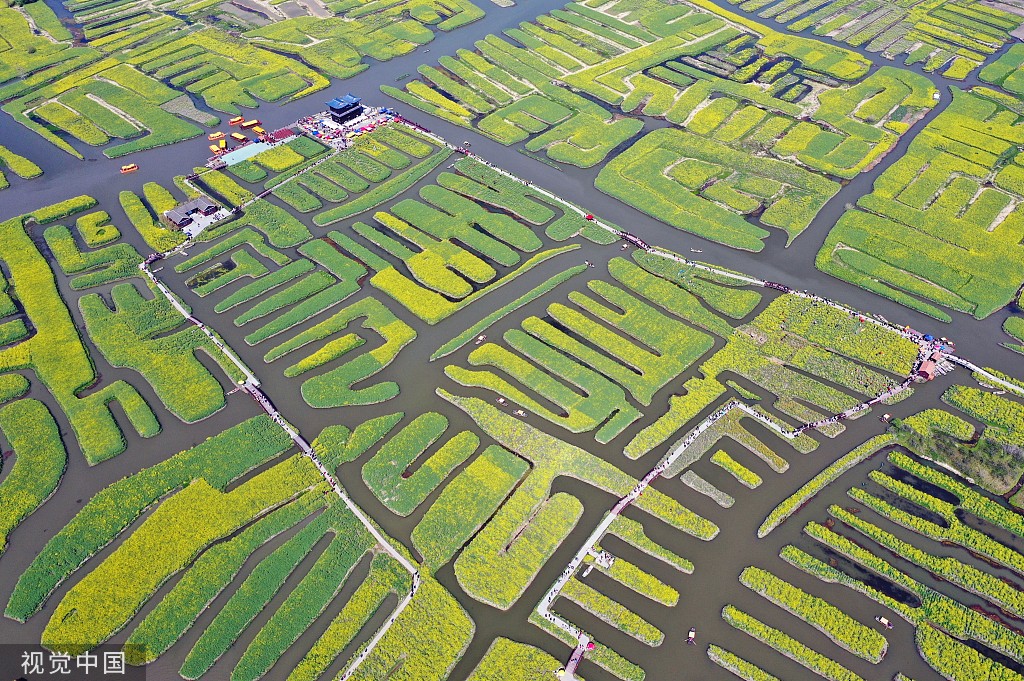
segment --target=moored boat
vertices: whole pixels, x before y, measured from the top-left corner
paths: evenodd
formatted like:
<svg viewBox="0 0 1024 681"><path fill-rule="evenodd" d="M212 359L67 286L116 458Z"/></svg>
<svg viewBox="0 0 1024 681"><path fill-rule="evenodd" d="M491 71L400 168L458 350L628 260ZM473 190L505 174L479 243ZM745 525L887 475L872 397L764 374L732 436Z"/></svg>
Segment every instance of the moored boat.
<svg viewBox="0 0 1024 681"><path fill-rule="evenodd" d="M216 141L225 138L226 134L222 131L217 131L208 135L208 140L212 141Z"/></svg>
<svg viewBox="0 0 1024 681"><path fill-rule="evenodd" d="M238 125L244 122L245 120L244 116L237 116L229 119L228 124L233 126Z"/></svg>

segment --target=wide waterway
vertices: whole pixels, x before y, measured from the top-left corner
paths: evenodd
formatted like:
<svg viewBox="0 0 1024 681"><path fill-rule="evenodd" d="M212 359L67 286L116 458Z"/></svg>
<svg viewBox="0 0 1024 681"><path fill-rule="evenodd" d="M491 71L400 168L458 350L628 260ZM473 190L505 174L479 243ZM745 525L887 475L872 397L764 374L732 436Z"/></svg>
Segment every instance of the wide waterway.
<svg viewBox="0 0 1024 681"><path fill-rule="evenodd" d="M653 538L694 563L693 575L680 574L617 540L607 539L604 546L680 590L678 607L659 607L595 572L585 580L635 610L667 634L663 646L649 649L562 600L553 608L647 670L651 681L734 678L706 658L706 643L715 642L784 679L808 678L810 673L730 628L719 615L728 602L786 631L868 679L888 679L899 670L917 681L940 678L917 656L911 627L897 618L886 660L873 666L825 642L823 635L743 588L735 578L749 564L767 568L812 593L824 596L863 623L884 611L863 596L809 579L777 558L780 547L790 542L823 556L799 531L807 520L825 521L827 504L851 505L844 490L864 480L866 471L883 464L880 456L852 470L766 539L754 540L756 530L768 512L829 462L884 429L875 413L847 424L847 431L834 441L815 433L819 449L803 456L749 419L743 423L791 464L781 476L729 439L717 445L759 474L765 483L749 492L703 459L693 469L738 500L726 510L674 480L658 480L654 486L719 525L722 533L708 545L631 510L625 515L641 520ZM957 340L958 352L976 363L1014 373L1017 356L998 346L1005 310L981 321L956 313L952 324L942 324L814 270L813 259L832 224L906 148L915 134L951 100L945 90L938 107L912 129L881 164L847 184L789 249L781 232L773 233L761 254L736 251L672 229L594 190L596 170L556 169L465 130L399 105L402 112L455 143L470 140L475 153L620 225L651 243L688 255L689 248L702 249L699 259L767 279L781 281ZM604 263L622 253L615 247L589 245L545 263L530 276L501 288L435 327L427 327L397 304L389 306L420 333L391 368L374 378L398 380L402 394L380 405L330 410L312 410L299 396L300 381L282 377L283 362L263 364L264 346L250 349L228 317L213 313L214 301L190 295L169 262L158 275L188 300L196 316L215 327L259 377L268 396L308 440L331 424L354 425L368 418L400 411L412 416L430 404L449 417L452 433L476 427L464 414L437 400L435 386L492 400L493 395L456 386L443 375L444 364L463 364L471 346L435 363L427 361L433 350L491 310L509 302L549 276L586 259L599 264L584 276L609 279ZM5 601L18 577L42 545L98 490L261 411L244 392L229 396L227 409L200 423L184 427L161 407L151 388L132 371L113 369L93 350L104 383L121 378L131 381L156 409L166 432L147 442L127 431L128 452L90 470L72 443L67 475L56 495L16 531L0 564L0 596ZM78 194L93 194L119 225L125 224L116 196L123 189L139 191L146 180L164 183L205 160L205 137L132 156L142 169L129 177L117 174L122 160L107 160L97 149L84 149L87 160L79 161L50 145L5 116L0 116L0 141L39 163L47 174L0 194L0 220ZM525 621L531 610L616 498L588 485L562 477L553 490L570 492L585 504L584 517L511 611L503 614L462 594L449 563L437 575L477 622L475 639L451 678L464 679L493 639L500 635L539 646L564 661L570 650ZM377 88L478 39L563 4L539 0L502 10L484 2L488 17L398 59L376 64L359 76L286 106L262 105L257 113L269 130L320 108L321 101L351 90L371 103L389 102ZM609 446L597 445L590 434L576 436L544 424L544 430L599 455L639 478L655 464L665 445L635 462L621 456L621 445L666 409L669 397L696 371L696 366L658 393L644 417ZM340 469L339 477L357 503L403 543L438 491L408 518L396 518L365 488L358 471L371 453ZM0 641L37 641L49 614L82 572L55 592L44 612L23 625L0 619ZM900 417L939 404L939 394L953 381L969 380L961 369L915 390L914 396L886 410ZM352 589L351 583L267 678L282 679L339 610ZM173 679L184 657L214 612L207 611L179 644L151 667L152 679ZM581 276L515 313L487 331L495 339L530 315L544 316L544 306L582 284ZM225 679L259 626L284 599L280 594L205 679ZM883 523L894 534L940 555L949 554L981 566L964 551L913 538L903 529ZM290 531L256 552L226 593L230 593L254 564L291 535ZM66 434L70 428L48 394L34 386L30 396L46 401ZM579 672L590 681L610 680L614 677L585 661ZM326 545L322 543L287 582L293 587ZM61 279L61 290L80 324L76 293ZM969 604L976 601L946 583L935 587ZM684 645L685 633L692 626L699 628L698 647ZM129 228L124 237L144 253L149 249ZM922 571L897 563L914 577L923 578ZM92 567L113 550L108 548L90 561ZM176 577L160 590L152 605L177 581ZM372 293L361 290L347 303ZM211 359L203 362L221 376ZM372 624L387 617L382 610Z"/></svg>

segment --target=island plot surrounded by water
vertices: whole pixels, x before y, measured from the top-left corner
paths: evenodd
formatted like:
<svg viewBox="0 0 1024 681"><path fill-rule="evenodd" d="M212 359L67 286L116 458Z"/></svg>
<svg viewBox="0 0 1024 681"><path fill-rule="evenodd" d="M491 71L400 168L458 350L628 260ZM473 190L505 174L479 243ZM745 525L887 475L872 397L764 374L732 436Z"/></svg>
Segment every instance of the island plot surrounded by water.
<svg viewBox="0 0 1024 681"><path fill-rule="evenodd" d="M0 7L0 446L0 639L77 661L102 644L156 679L454 681L741 679L1024 681L1024 373L1021 369L1024 219L1024 108L1017 3L822 3L623 0L481 6L466 0L145 3L102 0Z"/></svg>

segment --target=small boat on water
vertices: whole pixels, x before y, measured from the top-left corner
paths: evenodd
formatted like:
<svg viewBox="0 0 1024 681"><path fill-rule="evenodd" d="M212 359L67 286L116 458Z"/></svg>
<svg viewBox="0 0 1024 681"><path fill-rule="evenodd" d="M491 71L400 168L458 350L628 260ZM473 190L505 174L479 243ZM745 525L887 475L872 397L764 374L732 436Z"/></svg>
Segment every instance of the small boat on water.
<svg viewBox="0 0 1024 681"><path fill-rule="evenodd" d="M507 404L507 400L506 399L502 397L498 397L497 399L496 397L496 402L501 405L503 405Z"/></svg>
<svg viewBox="0 0 1024 681"><path fill-rule="evenodd" d="M876 615L875 620L886 629L892 629L893 625L885 617L877 616Z"/></svg>
<svg viewBox="0 0 1024 681"><path fill-rule="evenodd" d="M226 134L222 131L217 131L208 135L208 141L216 141L225 138Z"/></svg>
<svg viewBox="0 0 1024 681"><path fill-rule="evenodd" d="M696 640L695 642L696 634L696 628L691 627L688 633L687 643L691 645L696 645Z"/></svg>
<svg viewBox="0 0 1024 681"><path fill-rule="evenodd" d="M138 170L139 166L133 163L133 164L122 165L120 169L120 174L126 174L134 172Z"/></svg>
<svg viewBox="0 0 1024 681"><path fill-rule="evenodd" d="M487 339L487 335L479 335L475 340L475 344L478 345Z"/></svg>
<svg viewBox="0 0 1024 681"><path fill-rule="evenodd" d="M521 417L525 417L527 416L526 412L521 409L518 409L513 412L514 415Z"/></svg>
<svg viewBox="0 0 1024 681"><path fill-rule="evenodd" d="M395 79L397 83L409 77L410 75L409 73L405 73L400 75Z"/></svg>
<svg viewBox="0 0 1024 681"><path fill-rule="evenodd" d="M690 251L690 252L695 253L701 253L704 252L700 249L695 249L691 248Z"/></svg>
<svg viewBox="0 0 1024 681"><path fill-rule="evenodd" d="M231 118L228 122L230 126L238 125L244 122L245 120L244 116L238 116Z"/></svg>

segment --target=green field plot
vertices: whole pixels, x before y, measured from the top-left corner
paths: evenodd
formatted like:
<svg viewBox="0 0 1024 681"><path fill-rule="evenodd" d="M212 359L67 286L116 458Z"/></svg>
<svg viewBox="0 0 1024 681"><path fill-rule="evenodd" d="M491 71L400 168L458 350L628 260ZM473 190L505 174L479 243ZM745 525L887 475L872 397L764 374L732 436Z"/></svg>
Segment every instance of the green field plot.
<svg viewBox="0 0 1024 681"><path fill-rule="evenodd" d="M924 2L904 2L885 7L883 12L875 3L858 0L799 3L775 0L728 0L767 19L773 19L793 31L811 30L816 35L828 35L834 40L894 59L905 59L907 64L922 62L926 71L940 72L948 78L965 78L1004 44L1013 40L1010 33L1021 24L1020 17L1002 8L977 5L961 1L937 4Z"/></svg>
<svg viewBox="0 0 1024 681"><path fill-rule="evenodd" d="M237 367L224 359L222 354L214 348L212 341L196 327L189 325L184 329L175 331L186 322L162 295L149 292L153 297L147 300L133 284L121 284L113 288L111 295L115 308L112 312L98 295L84 296L79 303L90 338L112 366L133 368L149 382L160 399L171 412L186 422L192 422L208 417L227 403L222 385L198 359L196 355L201 349L221 364L233 383L243 379Z"/></svg>
<svg viewBox="0 0 1024 681"><path fill-rule="evenodd" d="M438 2L434 0L404 0L400 2L347 2L343 0L330 3L331 9L342 16L326 18L306 16L286 20L248 32L245 38L275 51L294 54L319 71L334 78L348 78L370 67L365 56L381 62L408 53L434 39L433 29L450 31L481 18L485 13L468 0Z"/></svg>
<svg viewBox="0 0 1024 681"><path fill-rule="evenodd" d="M685 392L671 397L668 411L637 434L625 448L626 456L639 457L664 441L726 392L721 372L731 372L746 378L779 398L773 405L783 413L805 422L848 409L861 401L856 395L873 396L889 388L910 373L917 356L917 345L896 333L875 325L861 322L853 315L794 296L782 296L737 333L730 336L725 347L700 365L701 377L689 379L683 386ZM785 470L785 461L775 461L776 455L766 453L762 456L777 470ZM802 450L816 445L803 436L790 443ZM816 406L821 412L796 403L794 399ZM842 386L842 391L831 384Z"/></svg>
<svg viewBox="0 0 1024 681"><path fill-rule="evenodd" d="M660 645L664 638L664 633L621 604L609 598L581 581L573 579L566 583L561 593L562 597L574 602L588 612L641 642L651 646Z"/></svg>
<svg viewBox="0 0 1024 681"><path fill-rule="evenodd" d="M6 550L11 532L53 494L65 472L68 456L57 425L46 406L37 400L25 399L0 408L0 427L15 453L14 468L9 471L0 485L0 555Z"/></svg>
<svg viewBox="0 0 1024 681"><path fill-rule="evenodd" d="M602 170L595 183L597 188L675 227L737 248L760 251L769 233L743 219L742 214L763 207L760 202L745 203L729 200L737 190L728 188L732 194L707 192L722 183L722 189L740 184L748 177L772 180L780 185L779 199L772 202L761 217L763 223L780 226L793 238L801 232L829 198L838 191L838 185L781 161L753 157L680 130L667 129L651 133L612 161ZM717 182L707 186L707 178L697 183L698 194L688 190L689 175L685 174L687 161L698 161L708 169L708 178L721 175Z"/></svg>
<svg viewBox="0 0 1024 681"><path fill-rule="evenodd" d="M362 468L362 476L367 485L388 509L401 516L408 516L459 466L471 457L480 444L478 437L471 432L465 431L449 436L442 444L438 444L448 427L447 418L435 412L428 412L421 415L395 434ZM427 456L427 449L435 450Z"/></svg>
<svg viewBox="0 0 1024 681"><path fill-rule="evenodd" d="M547 320L529 316L522 324L522 330L510 330L503 336L508 348L490 342L476 349L467 357L471 366L492 366L496 371L473 371L457 366L446 367L446 373L460 384L491 389L504 398L573 432L586 432L599 427L595 437L600 442L609 442L640 415L625 399L625 390L643 404L650 404L653 394L711 348L711 336L696 331L652 306L653 300L644 301L622 289L600 281L590 281L590 295L577 291L568 294L574 308L556 302L547 307ZM647 273L623 259L614 259L608 267L630 285L629 277ZM676 302L665 296L658 296L658 305L671 310ZM507 381L502 374L514 379L522 388ZM561 412L548 408L549 403L559 406ZM574 387L564 386L557 377Z"/></svg>
<svg viewBox="0 0 1024 681"><path fill-rule="evenodd" d="M491 371L471 371L455 366L446 367L446 372L454 381L466 386L487 388L572 432L587 432L605 423L595 436L600 442L608 442L642 414L627 402L623 390L595 372L521 331L511 330L503 336L510 349L491 343L479 347L469 354L469 363L474 366L486 365L503 372L547 401L559 407L561 411L553 411ZM582 394L555 380L556 376L581 390Z"/></svg>
<svg viewBox="0 0 1024 681"><path fill-rule="evenodd" d="M365 298L345 308L326 320L302 332L268 352L265 359L271 361L313 342L329 338L328 342L315 351L285 369L285 375L290 377L302 375L347 354L365 343L367 339L355 333L337 335L357 319L363 318L362 328L371 330L384 339L384 344L323 373L305 380L302 385L302 396L310 406L322 408L382 402L397 395L400 387L393 381L383 381L374 385L361 388L352 387L379 372L391 363L403 348L416 338L415 331L399 319L383 304L372 298Z"/></svg>
<svg viewBox="0 0 1024 681"><path fill-rule="evenodd" d="M192 483L166 501L136 529L128 539L78 583L61 601L42 638L52 645L87 646L100 643L124 626L165 580L188 565L210 542L240 529L264 513L282 505L321 480L314 466L299 454L252 478L230 492L221 492L202 479ZM113 576L137 573L134 578L124 578L133 586L114 595L102 587ZM218 510L198 524L191 511L197 504ZM177 537L175 542L166 542L168 536Z"/></svg>
<svg viewBox="0 0 1024 681"><path fill-rule="evenodd" d="M101 145L112 139L131 140L104 150L104 154L112 158L192 138L201 134L201 129L161 107L175 97L176 91L127 64L113 65L104 60L88 69L86 78L80 73L62 78L22 96L6 105L17 120L26 124L59 146L75 153L64 141L31 119L38 119L77 138L86 144Z"/></svg>
<svg viewBox="0 0 1024 681"><path fill-rule="evenodd" d="M852 618L838 608L824 600L810 595L767 571L754 567L748 567L740 574L740 582L763 597L805 621L821 631L840 646L862 658L875 663L880 662L888 647L886 639L878 632Z"/></svg>
<svg viewBox="0 0 1024 681"><path fill-rule="evenodd" d="M10 183L3 171L5 170L25 179L31 179L40 176L43 171L34 163L28 159L19 155L15 154L0 144L0 189L7 188Z"/></svg>
<svg viewBox="0 0 1024 681"><path fill-rule="evenodd" d="M90 557L113 541L148 508L169 492L184 487L201 478L217 489L223 489L240 476L288 450L292 445L291 440L264 415L247 421L151 467L117 482L102 490L86 503L75 517L49 541L20 578L6 606L5 615L22 622L37 612L52 592Z"/></svg>
<svg viewBox="0 0 1024 681"><path fill-rule="evenodd" d="M898 449L892 449L881 466L867 472L867 481L852 485L846 507L830 506L831 523L809 522L803 532L819 546L810 548L783 547L781 559L823 582L808 594L757 568L748 568L741 576L741 582L825 633L835 643L873 662L885 651L884 641L872 627L850 621L827 602L840 586L856 591L915 627L919 653L931 667L947 678L964 681L982 673L987 678L1015 679L1019 676L1001 666L1002 655L1019 663L1024 657L1024 639L1001 618L988 618L974 603L981 602L983 608L995 607L1014 617L1024 605L1017 589L1007 583L1006 573L1024 574L1024 561L1006 540L1024 536L1024 522L1004 500L986 493L958 477L944 461L942 469ZM913 453L930 456L949 447L949 438L970 438L972 428L966 421L937 410L928 410L894 423L888 438L906 445ZM730 622L774 648L813 669L829 670L829 662L817 653L795 647L755 622L738 620ZM834 667L828 674L844 674ZM965 599L960 589L973 595Z"/></svg>
<svg viewBox="0 0 1024 681"><path fill-rule="evenodd" d="M240 38L234 38L217 29L209 28L168 41L154 41L135 48L129 52L128 62L159 78L174 78L177 85L202 98L210 108L236 115L240 113L239 106L256 107L259 100L277 101L287 97L297 98L324 88L328 83L327 78L294 59L261 48Z"/></svg>
<svg viewBox="0 0 1024 681"><path fill-rule="evenodd" d="M158 217L162 207L155 205L151 199L148 206L137 194L129 191L122 191L119 197L122 208L127 216L130 223L154 252L164 252L172 249L184 242L187 237L183 233L169 230L160 223ZM160 186L161 193L172 199L168 191ZM173 208L173 204L162 210Z"/></svg>
<svg viewBox="0 0 1024 681"><path fill-rule="evenodd" d="M914 139L907 153L876 180L873 192L858 200L858 209L847 211L831 231L816 261L819 269L937 318L949 319L943 308L967 312L981 319L1011 301L1024 279L1018 248L1023 228L1019 206L1024 188L1017 180L1021 167L1013 161L1017 146L1023 141L1019 127L1011 123L1018 117L989 98L956 90L952 104ZM963 142L965 131L971 131L971 145Z"/></svg>
<svg viewBox="0 0 1024 681"><path fill-rule="evenodd" d="M422 557L425 564L435 568L447 563L461 546L471 539L497 509L528 470L528 463L500 447L490 446L449 484L427 511L412 533L413 544Z"/></svg>
<svg viewBox="0 0 1024 681"><path fill-rule="evenodd" d="M1021 74L1021 66L1024 62L1024 46L1016 43L1003 55L999 59L985 67L979 74L980 80L998 85L1012 94L1019 96L1024 95L1024 78Z"/></svg>
<svg viewBox="0 0 1024 681"><path fill-rule="evenodd" d="M943 396L943 400L981 421L986 426L977 436L973 426L962 418L946 411L930 409L899 420L895 425L895 432L905 446L921 455L942 463L968 476L979 486L997 494L1005 494L1013 490L1024 470L1014 454L1020 440L1018 420L1023 412L1020 403L966 386L953 386ZM1020 498L1015 495L1014 504Z"/></svg>
<svg viewBox="0 0 1024 681"><path fill-rule="evenodd" d="M785 547L781 553L784 560L826 582L840 584L866 595L916 627L919 651L928 664L937 670L949 669L963 662L965 667L950 678L967 680L981 668L991 671L987 678L1015 678L1011 676L999 676L1003 667L996 662L979 654L976 658L965 657L964 652L972 649L943 633L929 640L934 645L921 645L923 641L929 641L926 631L944 630L963 640L974 640L1004 655L1020 660L1020 636L927 585L912 578L869 550L856 544L846 537L816 523L810 523L804 528L807 534L832 551L873 572L917 598L920 604L916 608L905 604L791 546ZM951 558L944 559L967 570L977 586L970 588L976 592L986 583L998 582L990 575L973 569ZM885 543L891 536L869 524L859 525ZM922 559L920 552L911 559L915 562ZM983 598L992 596L982 591Z"/></svg>
<svg viewBox="0 0 1024 681"><path fill-rule="evenodd" d="M886 66L868 75L868 60L844 49L779 33L704 2L696 9L652 2L614 3L595 10L590 3L572 5L505 32L507 38L491 35L476 44L477 52L462 51L420 71L420 77L401 89L385 85L381 89L394 98L458 125L470 127L505 144L524 142L526 151L545 151L551 160L588 168L610 159L596 186L674 226L741 248L758 251L767 233L743 217L756 213L762 224L784 230L789 241L798 236L839 187L831 177L852 178L875 164L926 110L934 106L935 88L926 78ZM681 135L658 129L615 158L609 158L643 129L642 121L622 114L660 117L687 130ZM636 178L626 171L636 165Z"/></svg>
<svg viewBox="0 0 1024 681"><path fill-rule="evenodd" d="M95 368L67 307L60 295L53 272L24 228L24 216L0 223L3 247L3 258L8 268L10 280L26 315L35 329L35 335L0 352L0 370L31 369L39 380L50 392L66 415L88 461L97 463L120 453L126 447L122 432L110 410L109 403L116 400L121 404L138 433L150 438L160 432L160 427L152 411L133 386L122 381L112 382L85 397L78 397L79 390L96 383L97 376ZM91 207L96 202L88 197L80 197L36 211L34 218L43 224Z"/></svg>
<svg viewBox="0 0 1024 681"><path fill-rule="evenodd" d="M71 46L70 36L51 9L43 4L26 9L27 17L14 7L0 9L0 35L4 36L0 44L0 85L18 77L28 76L47 69L67 67L62 64L80 65L96 58L100 55L93 49ZM33 33L31 21L41 32Z"/></svg>
<svg viewBox="0 0 1024 681"><path fill-rule="evenodd" d="M469 681L532 681L559 667L562 663L540 649L500 637L494 640L483 658L469 677Z"/></svg>
<svg viewBox="0 0 1024 681"><path fill-rule="evenodd" d="M86 273L72 279L70 283L73 289L84 289L139 275L138 266L143 260L134 247L127 244L118 244L95 250L83 250L77 244L71 230L62 225L54 225L45 230L44 239L62 271L67 275ZM117 232L116 227L108 226L110 230Z"/></svg>
<svg viewBox="0 0 1024 681"><path fill-rule="evenodd" d="M580 502L566 493L550 494L551 484L559 474L576 477L618 494L624 494L636 484L635 480L608 463L580 449L546 434L476 398L463 398L439 390L441 396L469 414L483 431L504 447L531 462L533 469L489 524L476 535L455 561L455 573L465 591L479 600L507 609L520 597L546 560L574 527L582 510ZM718 527L655 490L649 490L636 501L637 506L680 530L708 541L717 534Z"/></svg>
<svg viewBox="0 0 1024 681"><path fill-rule="evenodd" d="M830 464L793 494L771 511L758 530L758 537L764 537L794 513L820 491L833 482L841 475L896 441L895 436L883 435L871 439Z"/></svg>
<svg viewBox="0 0 1024 681"><path fill-rule="evenodd" d="M835 681L863 681L863 679L838 663L807 646L780 630L770 626L731 605L726 605L722 612L723 619L738 630L775 649L817 675Z"/></svg>
<svg viewBox="0 0 1024 681"><path fill-rule="evenodd" d="M420 188L418 199L403 199L386 211L373 213L373 223L357 222L347 229L328 233L330 239L344 252L372 269L369 283L430 324L436 324L503 285L522 276L551 258L579 247L575 244L537 252L543 243L534 230L542 225L547 235L560 241L577 236L604 244L615 238L575 213L565 212L560 218L551 205L552 201L527 185L507 177L473 159L462 159L455 164L456 173L442 172L433 183ZM364 193L363 198L403 177L399 175ZM519 266L501 276L493 262L505 267ZM353 201L338 208L348 212ZM331 214L330 209L316 219Z"/></svg>

